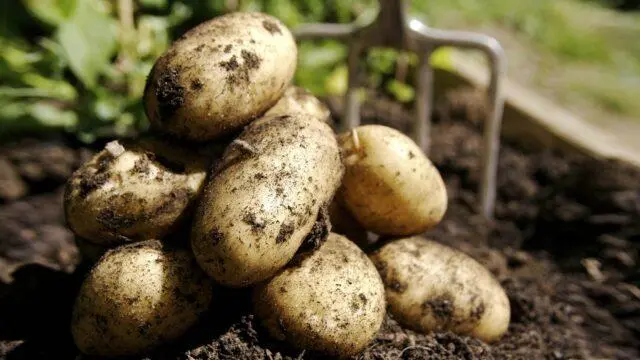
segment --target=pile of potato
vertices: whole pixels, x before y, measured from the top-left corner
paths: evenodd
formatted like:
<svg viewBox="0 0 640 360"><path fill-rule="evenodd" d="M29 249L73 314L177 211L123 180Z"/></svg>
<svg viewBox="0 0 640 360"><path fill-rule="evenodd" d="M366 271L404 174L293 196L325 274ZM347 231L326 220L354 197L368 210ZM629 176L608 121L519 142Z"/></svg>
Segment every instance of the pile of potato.
<svg viewBox="0 0 640 360"><path fill-rule="evenodd" d="M69 178L64 203L68 225L76 234L83 254L96 261L78 293L72 316L72 336L82 353L105 356L137 355L181 336L207 312L219 286L252 288L254 310L266 330L274 337L296 347L338 357L356 355L374 340L387 310L405 326L423 332L448 330L490 341L499 338L509 326L509 301L499 284L485 268L461 252L416 236L439 223L447 208L446 188L438 171L411 139L388 126L366 125L337 136L329 124L329 110L308 92L291 84L297 61L297 48L292 34L279 20L265 14L239 12L217 17L186 32L158 59L149 76L143 99L152 130L135 140L111 142ZM387 238L369 255L360 247L366 240L368 231Z"/></svg>

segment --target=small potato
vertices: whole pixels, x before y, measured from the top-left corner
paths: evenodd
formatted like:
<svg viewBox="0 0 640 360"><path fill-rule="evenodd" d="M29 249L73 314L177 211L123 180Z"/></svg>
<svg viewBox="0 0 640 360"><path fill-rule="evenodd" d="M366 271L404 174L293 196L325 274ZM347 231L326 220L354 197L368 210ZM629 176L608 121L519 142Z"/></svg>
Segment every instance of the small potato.
<svg viewBox="0 0 640 360"><path fill-rule="evenodd" d="M111 246L123 243L163 237L177 227L187 216L195 199L203 187L209 160L194 151L150 137L146 137L136 141L110 144L75 172L67 183L64 202L66 218L70 228L79 236L96 244Z"/></svg>
<svg viewBox="0 0 640 360"><path fill-rule="evenodd" d="M285 92L282 98L270 109L265 114L265 116L274 115L274 116L289 115L298 112L314 117L324 122L330 122L330 109L306 89L296 86L290 86Z"/></svg>
<svg viewBox="0 0 640 360"><path fill-rule="evenodd" d="M253 296L254 307L257 315L272 336L299 348L317 351L333 356L346 357L364 350L374 339L381 326L385 313L384 287L374 266L364 253L353 243L341 235L331 233L326 241L316 250L298 263L294 262L267 282L256 287Z"/></svg>
<svg viewBox="0 0 640 360"><path fill-rule="evenodd" d="M212 297L212 283L198 267L189 251L175 248L169 249L159 241L151 240L122 246L106 253L99 261L84 280L74 305L71 324L73 338L78 348L85 354L111 357L137 354L147 351L160 344L177 338L187 331L208 307Z"/></svg>
<svg viewBox="0 0 640 360"><path fill-rule="evenodd" d="M488 342L498 340L507 330L510 319L510 305L506 293L490 272L472 258L461 252L433 241L418 237L412 237L392 241L379 249L370 256L380 272L385 285L389 310L396 320L405 326L421 332L442 331L450 331L461 334L467 334Z"/></svg>
<svg viewBox="0 0 640 360"><path fill-rule="evenodd" d="M292 258L316 223L321 227L328 227L326 210L339 184L344 171L334 133L328 125L309 116L298 113L290 116L267 116L249 124L241 134L227 149L214 175L208 183L194 217L192 236L192 248L201 267L214 279L224 285L234 287L244 287L271 277Z"/></svg>
<svg viewBox="0 0 640 360"><path fill-rule="evenodd" d="M239 129L263 113L278 101L290 83L296 69L297 49L295 41L289 30L277 19L269 15L255 12L235 12L214 18L197 26L183 34L156 62L148 78L144 94L144 102L147 115L153 127L179 137L200 141L213 139Z"/></svg>
<svg viewBox="0 0 640 360"><path fill-rule="evenodd" d="M343 155L346 170L340 193L341 200L359 222L368 230L381 235L400 236L415 235L423 232L439 223L447 210L447 195L445 185L439 172L422 151L409 137L394 129L379 125L364 125L339 136L339 141Z"/></svg>

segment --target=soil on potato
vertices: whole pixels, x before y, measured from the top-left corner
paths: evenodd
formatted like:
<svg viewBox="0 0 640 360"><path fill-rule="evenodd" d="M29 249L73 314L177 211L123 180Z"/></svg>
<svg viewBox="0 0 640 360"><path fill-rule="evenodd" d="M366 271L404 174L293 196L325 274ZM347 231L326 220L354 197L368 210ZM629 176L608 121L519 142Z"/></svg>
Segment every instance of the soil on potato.
<svg viewBox="0 0 640 360"><path fill-rule="evenodd" d="M448 188L450 201L445 220L427 236L467 252L489 268L505 287L511 301L512 319L509 331L503 339L490 345L471 338L448 333L421 334L402 328L389 315L374 343L355 359L640 359L640 272L638 252L640 247L640 172L614 162L596 161L546 152L529 152L507 143L501 148L496 221L488 222L475 214L476 190L480 172L479 156L482 142L477 121L455 119L479 119L473 112L483 108L453 101L439 109L440 119L434 124L431 157L442 173ZM77 359L79 355L70 338L69 315L75 293L88 266L81 263L70 232L65 228L61 204L62 185L71 171L86 159L87 150L67 145L62 141L23 141L0 148L1 181L0 208L0 359ZM251 313L247 291L218 289L216 300L208 315L181 340L163 347L145 357L152 359L319 359L319 355L290 348L269 338ZM387 124L406 131L410 124L410 116L403 106L377 98L364 106L363 115L364 122ZM340 105L330 101L334 113L339 113Z"/></svg>

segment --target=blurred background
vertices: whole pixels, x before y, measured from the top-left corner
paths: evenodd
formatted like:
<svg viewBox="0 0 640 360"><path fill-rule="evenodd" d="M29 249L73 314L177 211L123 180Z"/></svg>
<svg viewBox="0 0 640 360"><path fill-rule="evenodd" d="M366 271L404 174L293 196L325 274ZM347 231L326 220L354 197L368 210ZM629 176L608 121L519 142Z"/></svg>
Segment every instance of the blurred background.
<svg viewBox="0 0 640 360"><path fill-rule="evenodd" d="M13 0L1 2L0 11L0 142L24 134L61 132L83 143L90 143L101 137L122 136L145 128L146 122L141 101L145 79L154 61L177 36L198 23L227 11L240 10L263 11L277 16L291 27L307 22L348 22L373 16L377 2L370 0L180 0ZM584 117L596 122L626 121L640 117L640 17L635 11L640 7L638 0L549 0L527 1L493 0L410 0L412 14L422 17L429 25L443 28L477 30L497 37L507 49L509 64L509 77L546 95ZM300 43L299 65L295 81L320 96L341 95L346 89L346 47L332 40ZM367 84L402 104L410 105L414 95L411 72L416 60L414 56L397 54L394 50L372 49L362 61L368 72ZM431 60L435 67L447 68L448 49L440 49Z"/></svg>

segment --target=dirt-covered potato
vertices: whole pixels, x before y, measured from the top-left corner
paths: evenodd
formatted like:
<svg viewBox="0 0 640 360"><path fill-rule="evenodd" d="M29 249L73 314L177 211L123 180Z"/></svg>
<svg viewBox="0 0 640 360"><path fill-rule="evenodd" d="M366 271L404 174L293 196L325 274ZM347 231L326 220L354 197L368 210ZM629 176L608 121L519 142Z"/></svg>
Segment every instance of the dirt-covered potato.
<svg viewBox="0 0 640 360"><path fill-rule="evenodd" d="M331 127L307 115L295 114L290 116L268 116L251 123L227 149L214 175L208 183L195 214L192 235L192 248L201 267L217 281L227 286L238 287L247 286L272 276L292 258L314 226L321 228L326 227L327 220L326 209L339 185L344 170L341 161L337 142Z"/></svg>
<svg viewBox="0 0 640 360"><path fill-rule="evenodd" d="M447 210L447 192L441 175L415 142L399 131L382 125L365 125L340 135L339 140L345 163L345 173L340 194L340 200L366 229L381 235L403 236L419 234L439 223Z"/></svg>
<svg viewBox="0 0 640 360"><path fill-rule="evenodd" d="M77 235L97 244L112 245L129 242L163 237L178 226L186 217L196 197L201 193L205 180L209 160L195 151L151 137L146 137L133 141L109 143L106 148L77 170L67 182L64 204L66 219L69 226Z"/></svg>
<svg viewBox="0 0 640 360"><path fill-rule="evenodd" d="M170 247L156 240L150 240L119 247L106 253L93 268L84 281L75 302L71 322L73 339L78 347L84 354L106 356L117 356L138 354L180 336L197 321L198 317L207 309L212 298L212 283L198 267L189 251Z"/></svg>
<svg viewBox="0 0 640 360"><path fill-rule="evenodd" d="M147 81L144 97L145 109L153 127L183 138L198 140L208 140L241 128L275 104L289 85L296 69L297 49L295 41L289 30L277 18L257 12L237 12L220 16L199 25L183 34L156 62Z"/></svg>
<svg viewBox="0 0 640 360"><path fill-rule="evenodd" d="M259 285L254 289L253 300L256 314L272 336L299 348L317 351L334 356L345 357L362 351L375 337L382 323L385 313L385 302L384 287L376 269L363 251L345 237L332 232L326 241L314 252L291 264L267 282Z"/></svg>
<svg viewBox="0 0 640 360"><path fill-rule="evenodd" d="M282 98L271 108L265 113L265 116L272 115L288 115L299 112L315 117L322 121L327 122L330 120L330 109L310 92L302 87L294 86L290 86L285 92Z"/></svg>
<svg viewBox="0 0 640 360"><path fill-rule="evenodd" d="M371 254L371 258L378 269L384 281L389 311L403 325L421 332L442 331L450 331L461 334L467 334L488 342L499 339L507 330L510 319L510 305L507 295L499 283L488 270L468 255L447 246L419 237L412 237L392 241Z"/></svg>

